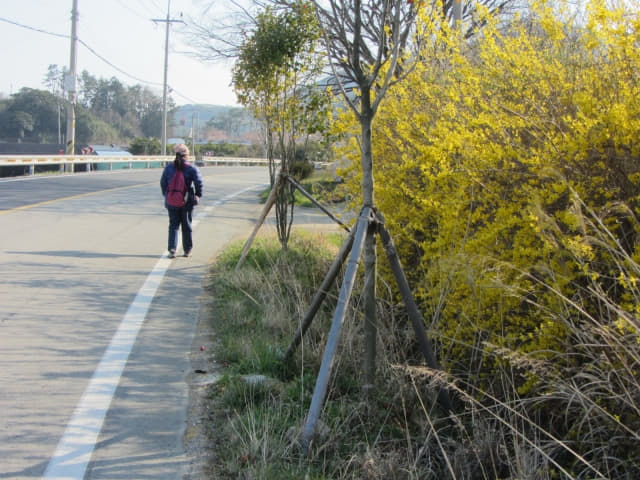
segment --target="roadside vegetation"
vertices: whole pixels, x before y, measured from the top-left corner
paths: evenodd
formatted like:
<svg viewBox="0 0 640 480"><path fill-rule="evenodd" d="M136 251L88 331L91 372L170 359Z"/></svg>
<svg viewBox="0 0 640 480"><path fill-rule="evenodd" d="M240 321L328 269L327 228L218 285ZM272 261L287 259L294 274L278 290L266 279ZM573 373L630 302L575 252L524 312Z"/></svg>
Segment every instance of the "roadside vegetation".
<svg viewBox="0 0 640 480"><path fill-rule="evenodd" d="M316 436L306 457L296 442L309 405L335 299L335 291L290 366L282 364L281 357L341 241L334 237L314 237L295 231L288 249L282 251L275 240L262 238L238 273L234 269L242 244L222 254L212 270L213 327L220 334L219 361L228 364L226 376L210 390L220 436L216 446L219 478L400 479L623 479L640 478L640 148L640 16L636 5L594 0L580 13L559 3L538 3L505 26L489 17L479 17L483 34L465 43L444 24L426 15L419 24L433 41L420 56L423 60L385 98L373 128L373 157L376 161L376 206L384 214L445 374L426 369L382 255L378 275L378 357L375 396L362 396L363 314L359 295L352 300L331 385ZM348 159L339 189L347 200L360 198L359 145L347 132L357 131L357 121L347 113L335 119L336 134L345 134L336 157ZM439 408L434 393L439 385L448 388L453 400L451 416ZM265 375L260 381L244 375Z"/></svg>
<svg viewBox="0 0 640 480"><path fill-rule="evenodd" d="M223 368L223 377L210 387L211 444L214 448L214 461L210 466L211 478L284 479L288 478L331 479L364 478L376 479L481 478L634 478L637 468L639 389L637 367L640 362L640 344L624 301L617 305L594 279L583 289L609 313L593 317L580 300L569 298L558 286L554 289L559 311L549 313L547 323L553 322L570 337L572 351L548 351L546 360L487 344L485 356L500 360L486 367L478 365L479 378L473 382L451 376L447 383L456 400L454 418L448 418L436 407L434 389L442 380L434 381L434 373L423 367L408 320L402 308L394 305L393 291L384 289L380 301L380 361L376 394L365 401L360 390L362 331L361 299L356 297L346 320L336 370L319 427L308 456L303 455L297 440L308 410L338 290L335 286L291 364L282 364L283 355L342 240L343 234L321 234L296 231L288 250L282 250L276 237L259 237L239 272L234 269L244 243L233 244L217 260L210 275L211 321L216 334L215 359ZM620 273L636 279L640 266L605 239L610 234L597 219L583 218ZM536 376L536 393L522 393L517 379L523 375ZM640 291L634 286L628 290L637 299ZM520 292L522 302L529 292Z"/></svg>
<svg viewBox="0 0 640 480"><path fill-rule="evenodd" d="M315 171L311 170L305 174L304 178L298 180L298 182L306 192L310 194L320 203L325 206L329 206L344 203L347 197L348 193L341 180L336 178L336 174L329 170L324 169ZM314 207L313 203L305 196L296 189L294 195L296 207ZM260 200L264 204L272 188L268 188L260 193Z"/></svg>

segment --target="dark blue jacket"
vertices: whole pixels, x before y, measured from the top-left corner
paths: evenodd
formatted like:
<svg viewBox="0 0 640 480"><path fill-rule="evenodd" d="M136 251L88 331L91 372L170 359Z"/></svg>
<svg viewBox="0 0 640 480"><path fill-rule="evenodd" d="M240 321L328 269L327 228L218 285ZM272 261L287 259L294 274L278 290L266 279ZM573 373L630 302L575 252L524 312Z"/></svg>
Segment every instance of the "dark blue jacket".
<svg viewBox="0 0 640 480"><path fill-rule="evenodd" d="M190 192L187 203L184 207L191 208L194 206L193 199L194 194L199 197L202 197L203 189L203 181L200 173L196 166L186 163L183 173L188 191ZM177 207L169 206L166 199L167 195L168 186L176 170L172 161L165 167L161 177L160 184L163 195L165 199L165 207L173 209L182 207Z"/></svg>

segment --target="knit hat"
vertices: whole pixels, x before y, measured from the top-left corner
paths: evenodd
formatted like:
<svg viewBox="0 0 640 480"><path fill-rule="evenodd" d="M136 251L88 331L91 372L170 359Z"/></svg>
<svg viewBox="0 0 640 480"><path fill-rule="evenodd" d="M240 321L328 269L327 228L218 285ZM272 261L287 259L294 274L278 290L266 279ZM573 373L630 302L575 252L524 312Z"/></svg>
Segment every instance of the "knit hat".
<svg viewBox="0 0 640 480"><path fill-rule="evenodd" d="M183 156L188 155L189 155L189 151L188 147L184 144L181 143L174 146L174 152Z"/></svg>

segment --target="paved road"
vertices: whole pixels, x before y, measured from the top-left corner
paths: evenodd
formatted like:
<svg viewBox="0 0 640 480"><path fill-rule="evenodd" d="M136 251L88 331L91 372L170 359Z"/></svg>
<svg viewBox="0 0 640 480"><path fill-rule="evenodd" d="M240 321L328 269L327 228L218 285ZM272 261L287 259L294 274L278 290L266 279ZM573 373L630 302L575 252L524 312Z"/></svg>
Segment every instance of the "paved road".
<svg viewBox="0 0 640 480"><path fill-rule="evenodd" d="M232 238L247 235L261 209L256 194L269 176L262 167L203 167L205 182L204 204L197 208L194 257L166 259L167 218L159 190L159 169L0 181L0 478L11 478L166 479L189 478L190 462L183 447L188 391L185 379L189 372L189 359L207 262Z"/></svg>

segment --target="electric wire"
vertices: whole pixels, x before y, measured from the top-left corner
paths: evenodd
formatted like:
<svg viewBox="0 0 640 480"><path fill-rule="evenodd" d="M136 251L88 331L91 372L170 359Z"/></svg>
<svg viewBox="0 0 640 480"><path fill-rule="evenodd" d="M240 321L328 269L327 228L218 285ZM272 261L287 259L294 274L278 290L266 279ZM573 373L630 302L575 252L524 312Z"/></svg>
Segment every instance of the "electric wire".
<svg viewBox="0 0 640 480"><path fill-rule="evenodd" d="M133 9L130 5L126 3L121 0L117 0L120 5L124 8L130 12L135 16L146 20L146 15L144 15Z"/></svg>
<svg viewBox="0 0 640 480"><path fill-rule="evenodd" d="M165 12L165 10L154 1L156 0L148 0L157 10L161 12ZM141 3L142 3L142 0L137 0Z"/></svg>
<svg viewBox="0 0 640 480"><path fill-rule="evenodd" d="M0 21L17 26L23 28L53 36L63 38L69 39L71 37L68 35L60 34L51 32L41 29L22 24L5 18L0 17Z"/></svg>
<svg viewBox="0 0 640 480"><path fill-rule="evenodd" d="M125 75L141 83L150 85L163 87L163 83L153 82L141 79L121 69L99 54L85 42L78 38L78 42L81 44L95 56L116 70Z"/></svg>
<svg viewBox="0 0 640 480"><path fill-rule="evenodd" d="M78 37L78 42L97 58L124 75L141 83L149 85L162 87L163 83L152 82L138 78L115 65L97 52L90 46L88 44ZM40 33L70 40L71 36L67 34L62 34L56 33L33 27L17 22L1 17L0 16L0 21Z"/></svg>
<svg viewBox="0 0 640 480"><path fill-rule="evenodd" d="M148 81L135 76L120 68L101 55L84 41L78 37L77 39L80 44L96 57L120 73L136 81L147 85L163 87L163 83ZM4 18L0 16L0 21L40 33L70 40L71 36L67 34L61 34L52 32L27 25ZM198 102L180 92L174 88L168 85L167 87L171 93L172 92L186 100L194 104L201 103L205 102Z"/></svg>
<svg viewBox="0 0 640 480"><path fill-rule="evenodd" d="M206 102L198 102L186 96L178 91L174 88L168 85L169 93L174 93L178 96L181 97L186 100L193 104L201 104Z"/></svg>

